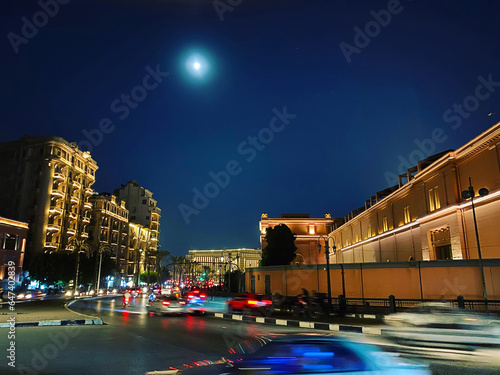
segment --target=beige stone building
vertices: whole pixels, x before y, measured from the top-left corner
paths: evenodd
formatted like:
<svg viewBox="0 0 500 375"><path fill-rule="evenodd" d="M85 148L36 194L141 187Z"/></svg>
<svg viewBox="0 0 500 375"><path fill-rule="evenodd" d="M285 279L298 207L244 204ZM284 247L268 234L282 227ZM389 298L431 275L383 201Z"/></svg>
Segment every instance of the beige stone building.
<svg viewBox="0 0 500 375"><path fill-rule="evenodd" d="M79 149L76 143L67 141L59 137L30 137L26 136L18 141L0 144L0 172L2 179L0 186L0 215L29 223L26 259L43 251L61 251L74 246L75 240L82 241L88 238L87 226L90 222L90 211L92 206L88 199L92 193L91 187L95 181L95 174L98 167L89 152L84 152Z"/></svg>
<svg viewBox="0 0 500 375"><path fill-rule="evenodd" d="M269 218L267 213L263 213L259 224L260 234L261 250L267 246L265 238L267 228L282 224L286 224L296 236L295 244L297 248L295 260L291 263L296 264L311 264L326 263L325 257L323 252L319 253L317 249L318 241L323 244L326 237L332 231L336 225L343 223L343 219L332 219L331 215L327 213L324 218L310 218L310 214L283 214L278 218Z"/></svg>
<svg viewBox="0 0 500 375"><path fill-rule="evenodd" d="M129 251L129 236L128 219L129 213L123 201L118 201L114 195L107 193L93 194L89 199L93 207L91 215L91 220L88 231L89 237L87 243L95 250L99 252L105 251L109 253L118 268L117 273L114 275L113 286L124 286L129 280L132 280L134 272L134 255L132 251Z"/></svg>
<svg viewBox="0 0 500 375"><path fill-rule="evenodd" d="M129 211L129 221L142 227L150 230L149 241L147 245L148 249L153 251L157 251L160 231L160 226L161 210L157 205L157 201L153 197L153 193L141 186L134 180L130 181L119 189L115 189L114 193L117 198L125 202L126 207Z"/></svg>
<svg viewBox="0 0 500 375"><path fill-rule="evenodd" d="M354 263L420 260L445 260L478 259L478 252L471 201L462 197L462 192L468 189L470 177L475 193L474 201L482 258L500 258L500 165L500 122L463 146L457 149L420 162L405 175L400 177L400 186L392 193L379 200L371 200L366 209L329 234L331 243L336 242L337 252L330 257L333 263ZM482 188L486 188L490 193L481 197L478 192Z"/></svg>

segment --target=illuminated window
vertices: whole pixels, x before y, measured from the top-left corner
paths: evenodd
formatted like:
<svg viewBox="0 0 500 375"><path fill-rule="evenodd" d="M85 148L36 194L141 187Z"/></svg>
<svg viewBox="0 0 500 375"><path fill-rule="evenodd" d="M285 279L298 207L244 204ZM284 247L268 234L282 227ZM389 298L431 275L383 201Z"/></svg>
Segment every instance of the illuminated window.
<svg viewBox="0 0 500 375"><path fill-rule="evenodd" d="M310 224L309 227L309 234L313 235L314 233L315 235L315 226L314 224Z"/></svg>
<svg viewBox="0 0 500 375"><path fill-rule="evenodd" d="M438 187L436 186L434 189L434 193L435 207L436 209L440 209L440 203Z"/></svg>
<svg viewBox="0 0 500 375"><path fill-rule="evenodd" d="M429 190L429 208L431 212L435 210L440 209L440 203L438 187L437 186L434 188Z"/></svg>
<svg viewBox="0 0 500 375"><path fill-rule="evenodd" d="M404 207L404 220L405 224L407 224L411 222L410 210L409 206L405 206L407 207Z"/></svg>
<svg viewBox="0 0 500 375"><path fill-rule="evenodd" d="M387 217L384 217L383 220L383 230L384 232L388 231L388 222Z"/></svg>

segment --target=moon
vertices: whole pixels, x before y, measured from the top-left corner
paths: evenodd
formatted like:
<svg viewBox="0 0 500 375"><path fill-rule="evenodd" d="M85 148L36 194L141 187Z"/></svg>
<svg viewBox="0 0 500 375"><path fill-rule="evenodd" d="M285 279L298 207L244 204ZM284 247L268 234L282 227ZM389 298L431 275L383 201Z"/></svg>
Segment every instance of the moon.
<svg viewBox="0 0 500 375"><path fill-rule="evenodd" d="M193 66L195 70L199 70L201 68L201 64L199 62L195 62L193 65Z"/></svg>

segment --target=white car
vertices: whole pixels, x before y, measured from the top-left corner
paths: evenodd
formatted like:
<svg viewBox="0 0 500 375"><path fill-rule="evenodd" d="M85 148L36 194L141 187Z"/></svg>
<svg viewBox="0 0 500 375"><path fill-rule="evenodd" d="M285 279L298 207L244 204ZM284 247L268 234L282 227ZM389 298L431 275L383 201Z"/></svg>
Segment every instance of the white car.
<svg viewBox="0 0 500 375"><path fill-rule="evenodd" d="M500 321L497 317L486 314L476 313L461 309L454 308L449 303L439 302L427 302L411 308L404 312L390 314L384 317L384 322L389 325L395 327L416 327L437 328L460 329L472 329L474 330L486 327L496 328L500 328Z"/></svg>
<svg viewBox="0 0 500 375"><path fill-rule="evenodd" d="M162 315L171 314L181 314L186 313L186 301L178 298L174 296L158 296L155 301L150 301L146 308L149 314L155 314Z"/></svg>

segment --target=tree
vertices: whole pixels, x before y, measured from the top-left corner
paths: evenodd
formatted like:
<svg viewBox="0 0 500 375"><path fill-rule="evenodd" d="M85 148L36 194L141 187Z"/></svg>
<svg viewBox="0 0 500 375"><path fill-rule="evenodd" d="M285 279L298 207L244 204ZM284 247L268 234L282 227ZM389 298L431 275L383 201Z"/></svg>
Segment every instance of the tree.
<svg viewBox="0 0 500 375"><path fill-rule="evenodd" d="M269 227L266 230L266 234L265 238L267 245L262 251L262 266L289 265L296 256L295 252L297 248L295 245L295 236L291 231L289 227L284 224L280 224L273 228Z"/></svg>

